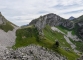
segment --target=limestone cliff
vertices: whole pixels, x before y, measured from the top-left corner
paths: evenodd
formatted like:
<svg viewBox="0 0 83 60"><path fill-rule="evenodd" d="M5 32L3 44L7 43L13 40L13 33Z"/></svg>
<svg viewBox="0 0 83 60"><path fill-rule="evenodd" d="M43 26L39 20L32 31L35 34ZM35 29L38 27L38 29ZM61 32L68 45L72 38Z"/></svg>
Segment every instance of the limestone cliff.
<svg viewBox="0 0 83 60"><path fill-rule="evenodd" d="M2 14L1 13L0 11L0 26L2 24L6 24L6 20Z"/></svg>
<svg viewBox="0 0 83 60"><path fill-rule="evenodd" d="M32 22L28 25L35 25L35 28L36 26L39 30L43 29L46 25L54 26L58 26L61 25L68 28L69 29L73 28L74 26L73 22L72 22L61 17L55 14L51 13L43 16L40 16L39 18L32 20Z"/></svg>
<svg viewBox="0 0 83 60"><path fill-rule="evenodd" d="M61 25L69 29L72 29L74 27L74 23L59 16L55 14L51 13L43 16L40 16L40 17L31 21L29 25L33 25L38 29L39 33L39 36L40 34L43 38L44 35L42 29L46 27L46 25L53 26L57 26Z"/></svg>

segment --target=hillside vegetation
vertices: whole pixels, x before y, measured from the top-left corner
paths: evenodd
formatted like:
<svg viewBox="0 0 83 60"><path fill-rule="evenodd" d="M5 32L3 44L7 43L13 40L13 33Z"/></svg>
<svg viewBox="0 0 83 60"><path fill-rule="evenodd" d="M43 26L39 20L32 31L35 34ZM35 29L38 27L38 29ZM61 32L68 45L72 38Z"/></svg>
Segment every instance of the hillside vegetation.
<svg viewBox="0 0 83 60"><path fill-rule="evenodd" d="M70 30L62 26L58 26L56 27L67 35L68 31L71 31L73 36L76 35L81 38L78 33L77 30L79 26L77 25L76 27ZM83 47L82 49L83 43L83 42L79 41L75 41L70 38L69 38L71 42L75 45L76 45L76 49L79 51L83 52Z"/></svg>
<svg viewBox="0 0 83 60"><path fill-rule="evenodd" d="M13 27L16 26L16 25L7 20L1 13L0 11L0 29L4 30L6 32L11 31L15 28Z"/></svg>
<svg viewBox="0 0 83 60"><path fill-rule="evenodd" d="M64 38L63 34L62 34L59 32L51 30L50 26L46 26L43 30L44 34L44 37L41 41L39 37L40 37L38 32L37 28L36 28L33 26L29 26L26 28L18 29L16 32L16 36L17 36L15 45L12 47L15 49L20 47L27 46L31 44L34 44L42 46L46 48L54 50L54 51L67 57L68 59L69 60L74 60L79 57L76 53L74 53L70 45L71 44L68 44ZM61 45L57 48L53 47L53 45L54 45L56 40L58 40L60 44ZM71 50L67 51L63 48L66 48L67 47Z"/></svg>
<svg viewBox="0 0 83 60"><path fill-rule="evenodd" d="M8 21L5 25L1 24L3 25L0 25L0 29L4 30L6 32L10 31L8 30L12 31L14 28Z"/></svg>
<svg viewBox="0 0 83 60"><path fill-rule="evenodd" d="M78 18L74 18L77 20L75 21L76 20L71 21L63 18L55 14L51 13L46 15L45 15L31 21L29 25L29 26L22 27L22 28L17 30L16 34L17 36L15 45L12 47L15 49L23 46L27 46L31 44L34 44L42 46L48 49L49 49L53 50L61 55L66 56L68 60L75 60L80 56L83 51L83 49L81 48L83 44L82 42L83 30L82 25L83 27L83 22L81 22L83 19L83 17L82 16ZM54 46L56 42L57 40L59 43L59 47L57 48Z"/></svg>

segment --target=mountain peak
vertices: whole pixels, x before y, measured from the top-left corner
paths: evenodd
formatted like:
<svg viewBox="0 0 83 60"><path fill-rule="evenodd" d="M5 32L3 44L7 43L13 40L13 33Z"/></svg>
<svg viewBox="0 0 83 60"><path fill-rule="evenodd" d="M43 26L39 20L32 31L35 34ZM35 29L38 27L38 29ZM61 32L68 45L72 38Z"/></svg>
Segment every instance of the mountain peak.
<svg viewBox="0 0 83 60"><path fill-rule="evenodd" d="M34 25L40 30L46 26L46 25L55 26L63 25L63 26L68 28L72 28L72 26L73 24L69 21L53 13L50 13L48 14L38 18L31 21L29 25Z"/></svg>
<svg viewBox="0 0 83 60"><path fill-rule="evenodd" d="M54 15L54 13L49 13L49 15L52 14Z"/></svg>
<svg viewBox="0 0 83 60"><path fill-rule="evenodd" d="M68 19L71 20L76 19L72 16Z"/></svg>
<svg viewBox="0 0 83 60"><path fill-rule="evenodd" d="M16 28L16 25L7 20L1 13L0 11L0 29L1 29L6 32L10 31L11 29L11 32L14 28L15 26Z"/></svg>

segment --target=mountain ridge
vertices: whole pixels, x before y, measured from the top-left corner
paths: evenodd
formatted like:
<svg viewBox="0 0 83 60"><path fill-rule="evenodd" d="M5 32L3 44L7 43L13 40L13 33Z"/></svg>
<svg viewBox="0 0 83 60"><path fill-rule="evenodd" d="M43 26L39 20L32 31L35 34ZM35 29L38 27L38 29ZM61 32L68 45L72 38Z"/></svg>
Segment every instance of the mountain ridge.
<svg viewBox="0 0 83 60"><path fill-rule="evenodd" d="M17 33L15 33L18 28L17 26L6 19L1 13L0 11L0 55L3 55L3 51L7 49L7 47L11 47L15 44L16 34Z"/></svg>
<svg viewBox="0 0 83 60"><path fill-rule="evenodd" d="M42 60L46 59L51 60L49 59L52 58L54 59L55 58L62 60L60 59L62 58L66 60L75 60L81 56L83 52L83 47L82 49L83 43L83 41L76 35L76 31L77 31L79 26L77 26L75 25L79 23L75 23L74 21L70 21L59 16L55 14L52 13L45 15L33 20L28 26L26 25L27 26L23 26L18 29L18 27L14 26L14 29L13 30L8 29L6 32L4 29L0 29L2 33L2 35L1 34L0 37L4 38L6 37L6 38L6 39L1 40L3 43L4 44L0 43L1 44L0 47L1 45L0 49L2 47L6 47L4 50L3 53L0 53L2 56L2 58L0 55L0 58L5 59L11 60L12 59L23 59L27 60L27 57L31 59L31 57L32 55L34 59L33 60L37 59L41 59ZM53 53L50 57L50 58L49 58L48 54L49 56L49 52L48 52L49 50L51 54L52 53L56 52L57 53L53 55ZM59 45L60 46L56 47L56 41L58 41ZM43 51L41 52L37 52L37 49ZM44 53L42 52L46 52L46 54L44 57L43 55ZM11 25L13 24L9 23L7 24ZM2 36L4 33L5 35L4 34L5 37ZM7 39L8 36L8 38L11 37L10 39ZM10 48L7 49L7 47L10 47ZM40 53L42 53L41 55L40 57ZM6 49L8 50L6 51L5 49ZM9 58L6 57L9 56ZM48 58L46 57L47 56L48 56ZM6 34L8 34L7 36ZM28 47L28 51L27 49ZM4 53L5 51L6 53ZM12 54L12 58L11 56ZM18 56L19 54L19 58ZM2 25L3 27L3 24ZM7 25L6 26L7 28ZM14 30L14 33L13 31ZM13 49L15 50L12 50ZM35 55L36 54L38 55ZM55 56L57 57L54 57ZM45 59L42 59L43 58Z"/></svg>
<svg viewBox="0 0 83 60"><path fill-rule="evenodd" d="M45 27L45 25L56 26L61 25L68 28L69 26L69 29L72 29L74 24L72 22L65 19L55 14L51 13L48 14L43 16L41 16L37 19L32 20L29 25L32 25L30 24L37 26L35 27L39 28L39 30ZM37 27L40 26L41 26L41 28ZM39 24L38 25L38 23L39 23ZM71 25L72 25L72 26L71 27Z"/></svg>
<svg viewBox="0 0 83 60"><path fill-rule="evenodd" d="M82 38L83 36L82 36L83 34L82 33L83 33L83 31L81 26L83 25L82 20L83 19L81 15L80 17L76 18L73 19L73 21L70 21L68 19L65 19L57 15L52 13L49 13L50 14L44 15L44 16L40 16L39 18L33 20L29 23L29 25L35 25L35 27L37 27L37 29L40 31L40 35L42 33L42 29L45 28L46 25L49 25L49 26L62 26L65 27L66 29L68 29L68 30L74 30L74 33L79 36L79 38ZM80 28L77 27L77 25L80 26ZM79 30L80 30L80 33L79 33ZM77 22L76 22L77 21ZM81 29L81 30L80 30ZM82 30L82 31L81 30ZM79 35L80 35L80 36Z"/></svg>
<svg viewBox="0 0 83 60"><path fill-rule="evenodd" d="M43 36L44 35L42 29L43 29L47 26L45 25L54 26L63 26L69 29L75 28L74 27L74 23L59 16L53 13L49 13L49 14L42 16L41 16L38 18L31 21L29 25L34 25L38 30L39 31L39 35Z"/></svg>

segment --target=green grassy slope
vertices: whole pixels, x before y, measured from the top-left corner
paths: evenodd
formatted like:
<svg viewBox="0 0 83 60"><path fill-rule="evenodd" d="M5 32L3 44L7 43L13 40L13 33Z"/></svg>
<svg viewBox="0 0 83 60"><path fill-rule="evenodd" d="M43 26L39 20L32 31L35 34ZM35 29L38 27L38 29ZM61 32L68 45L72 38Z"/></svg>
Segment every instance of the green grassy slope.
<svg viewBox="0 0 83 60"><path fill-rule="evenodd" d="M76 49L81 52L83 52L83 48L82 45L83 47L83 42L79 41L73 41L71 38L70 40L71 42L76 45Z"/></svg>
<svg viewBox="0 0 83 60"><path fill-rule="evenodd" d="M11 32L14 28L9 22L5 22L7 23L3 25L4 24L0 25L0 29L5 30L3 31L7 32L10 30Z"/></svg>
<svg viewBox="0 0 83 60"><path fill-rule="evenodd" d="M76 55L76 52L75 54L71 48L70 44L68 44L64 38L64 35L56 31L55 32L51 30L52 29L48 26L46 26L46 28L44 30L45 37L50 40L54 42L56 40L58 40L60 44L60 46L58 50L57 49L58 53L59 53L69 58L67 59L70 60L74 60L79 57ZM67 47L71 50L70 51L66 51L60 47Z"/></svg>
<svg viewBox="0 0 83 60"><path fill-rule="evenodd" d="M75 28L74 28L70 30L65 28L61 26L57 26L58 29L65 33L65 32L72 31L72 35L78 35L76 36L80 37L78 34L77 29L80 27L76 24ZM83 47L82 49L83 43L83 42L77 41L73 41L73 40L69 38L72 43L76 45L76 49L79 51L83 52Z"/></svg>
<svg viewBox="0 0 83 60"><path fill-rule="evenodd" d="M43 30L43 32L45 36L43 40L40 40L39 38L39 34L37 30L34 26L30 26L25 28L19 29L17 30L16 35L17 36L15 46L14 44L13 48L17 48L25 46L28 46L30 44L34 44L42 46L46 48L52 49L53 50L59 53L60 54L64 55L65 56L69 59L67 60L74 60L79 57L77 54L75 54L71 48L71 47L66 41L63 36L64 35L56 31L52 31L50 27L48 26L46 26ZM59 48L54 48L53 46L55 42L55 40L57 40L61 43L60 44ZM62 47L67 47L71 50L69 51L67 51L61 48ZM63 42L64 42L64 43L63 44Z"/></svg>
<svg viewBox="0 0 83 60"><path fill-rule="evenodd" d="M15 28L11 25L17 26L16 25L7 20L1 13L0 11L0 17L2 18L0 18L3 22L3 24L0 24L0 29L1 29L6 32L10 31L9 30L11 31Z"/></svg>
<svg viewBox="0 0 83 60"><path fill-rule="evenodd" d="M56 31L55 32L51 30L52 29L48 26L46 26L46 28L44 30L45 37L54 42L56 41L54 40L58 40L59 41L61 46L64 47L69 47L71 50L71 47L66 41L64 38L64 35Z"/></svg>
<svg viewBox="0 0 83 60"><path fill-rule="evenodd" d="M66 34L67 34L68 29L62 26L56 26L56 28L57 28Z"/></svg>
<svg viewBox="0 0 83 60"><path fill-rule="evenodd" d="M77 23L83 21L83 15L81 15L81 16L73 20L74 23Z"/></svg>
<svg viewBox="0 0 83 60"><path fill-rule="evenodd" d="M36 44L37 44L38 38L38 32L36 28L32 27L27 27L29 28L20 29L19 28L16 32L17 39L16 37L16 42L15 46L16 48L24 46L26 46L33 43Z"/></svg>
<svg viewBox="0 0 83 60"><path fill-rule="evenodd" d="M79 38L83 40L83 38L80 36L79 31L79 29L83 26L79 26L78 22L79 23L82 23L83 21L83 15L81 15L81 16L73 20L73 21L75 24L75 30L74 30L76 34Z"/></svg>
<svg viewBox="0 0 83 60"><path fill-rule="evenodd" d="M71 31L72 33L72 35L77 35L79 38L79 36L77 31L79 27L76 23L75 26L73 29L68 29L62 26L57 26L57 28L61 30L63 32L67 34L68 31Z"/></svg>

